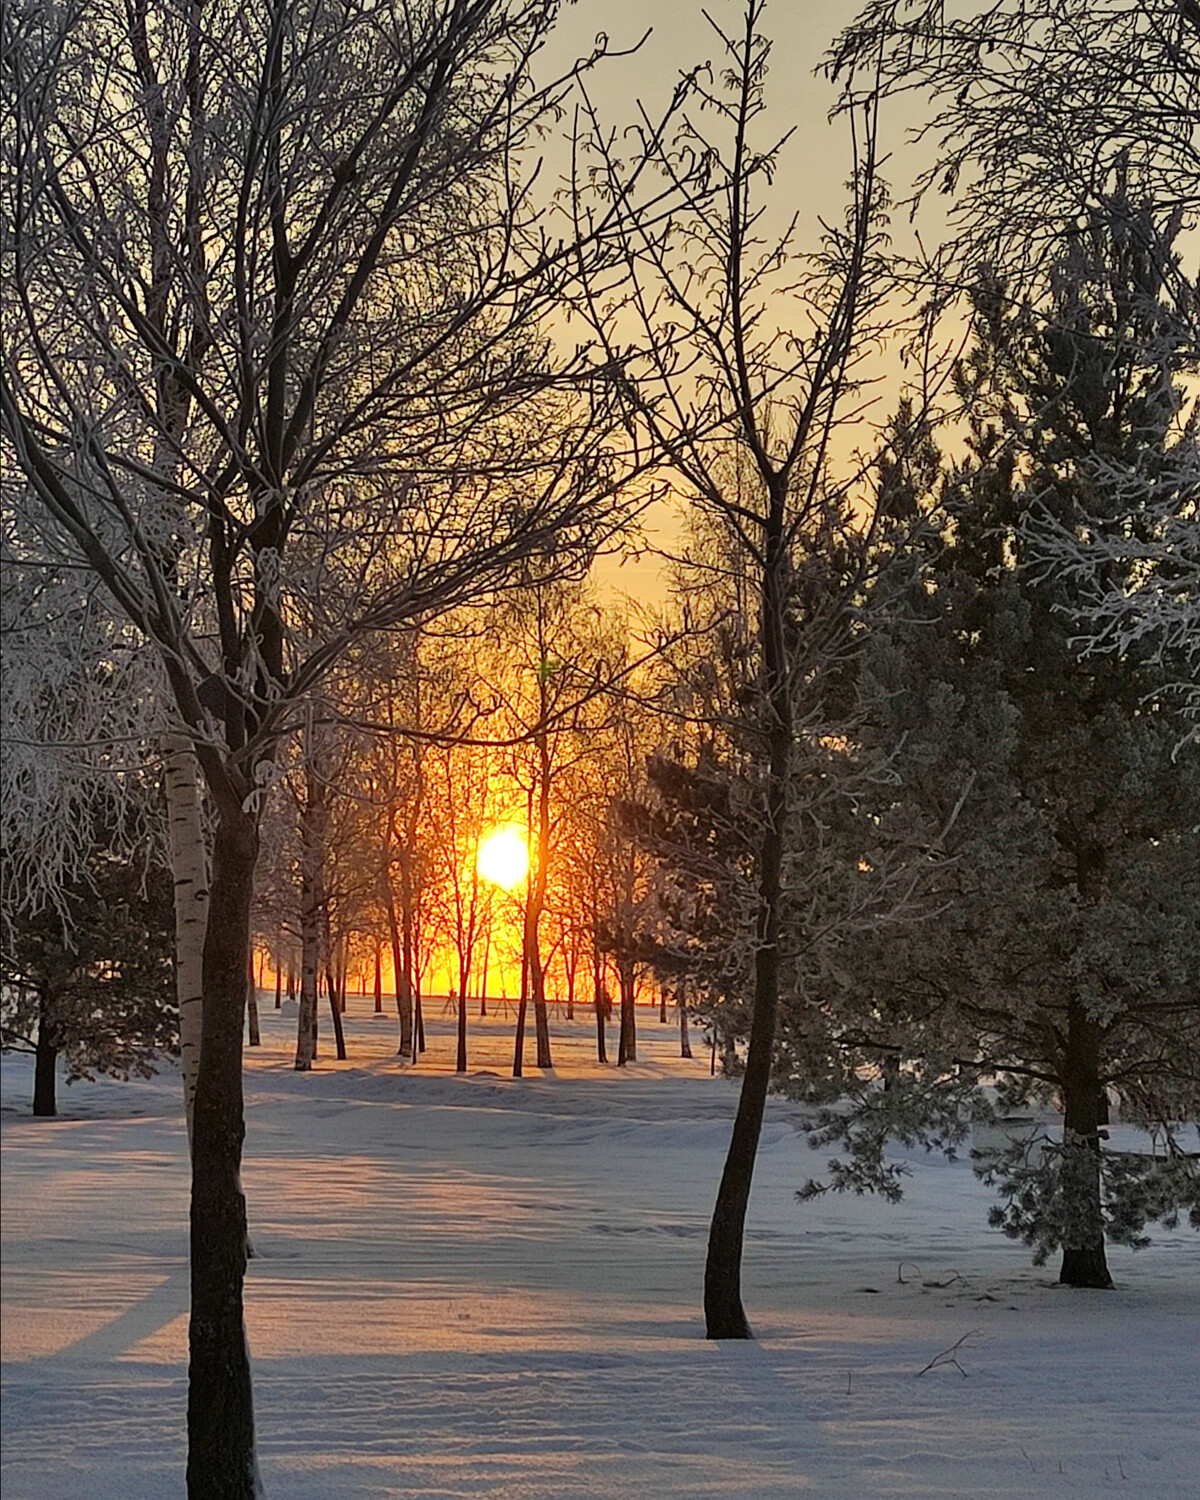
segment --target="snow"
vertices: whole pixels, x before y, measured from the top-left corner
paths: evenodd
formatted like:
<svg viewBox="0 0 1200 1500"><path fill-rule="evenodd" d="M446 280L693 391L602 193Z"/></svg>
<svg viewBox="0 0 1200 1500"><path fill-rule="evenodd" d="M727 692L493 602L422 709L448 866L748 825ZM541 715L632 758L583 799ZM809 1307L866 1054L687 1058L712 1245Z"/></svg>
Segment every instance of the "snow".
<svg viewBox="0 0 1200 1500"><path fill-rule="evenodd" d="M756 1342L705 1342L699 1304L707 1223L736 1099L735 1086L677 1058L677 1031L646 1010L639 1018L642 1062L622 1071L592 1063L592 1023L555 1021L556 1071L510 1080L511 1018L471 1019L473 1073L455 1078L450 1019L432 1020L429 1052L415 1071L396 1065L393 1021L351 996L346 1065L323 1056L310 1076L290 1070L295 1026L261 996L264 1047L247 1053L248 1136L244 1177L255 1248L245 1289L261 1464L270 1500L491 1496L495 1500L681 1500L900 1497L1083 1500L1105 1493L1168 1500L1200 1495L1200 1250L1189 1231L1161 1235L1140 1254L1113 1250L1114 1293L1068 1292L985 1222L990 1195L964 1163L917 1155L903 1204L831 1196L801 1205L794 1190L818 1169L789 1106L773 1101L764 1131L746 1245L743 1288ZM3 1064L3 1493L6 1500L154 1500L183 1491L187 1291L187 1170L179 1075L60 1088L60 1119L31 1119L29 1060L12 1055ZM960 1363L917 1372L965 1334Z"/></svg>

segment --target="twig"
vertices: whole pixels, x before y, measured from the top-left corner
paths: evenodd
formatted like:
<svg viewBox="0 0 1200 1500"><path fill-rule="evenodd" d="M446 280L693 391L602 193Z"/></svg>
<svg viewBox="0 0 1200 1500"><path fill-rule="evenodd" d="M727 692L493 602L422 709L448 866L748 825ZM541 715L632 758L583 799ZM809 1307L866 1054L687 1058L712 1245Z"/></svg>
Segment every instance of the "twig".
<svg viewBox="0 0 1200 1500"><path fill-rule="evenodd" d="M962 1366L957 1357L959 1351L975 1347L967 1342L979 1336L980 1330L969 1330L953 1344L933 1357L929 1363L917 1373L919 1377L932 1370L945 1365L953 1365L965 1378L968 1373Z"/></svg>

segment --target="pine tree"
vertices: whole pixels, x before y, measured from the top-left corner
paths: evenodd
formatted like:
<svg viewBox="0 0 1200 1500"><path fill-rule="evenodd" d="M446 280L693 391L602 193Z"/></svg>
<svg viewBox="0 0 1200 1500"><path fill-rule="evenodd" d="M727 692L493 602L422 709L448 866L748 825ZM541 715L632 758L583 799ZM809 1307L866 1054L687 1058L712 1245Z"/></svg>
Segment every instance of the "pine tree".
<svg viewBox="0 0 1200 1500"><path fill-rule="evenodd" d="M132 1073L148 1076L161 1055L178 1053L178 1015L174 994L173 943L174 906L170 872L155 858L129 859L114 838L95 846L87 863L61 891L58 906L12 908L5 913L0 962L4 1046L35 1053L34 1114L56 1114L56 1059L64 1057L68 1082L102 1073L126 1078Z"/></svg>
<svg viewBox="0 0 1200 1500"><path fill-rule="evenodd" d="M1185 361L1177 346L1145 325L1170 316L1124 219L1096 217L1066 245L1041 308L1013 306L1000 283L982 284L974 296L975 346L960 370L960 389L973 403L968 459L945 480L941 531L913 531L914 581L890 600L891 624L872 643L871 668L880 734L904 744L896 765L904 786L883 822L931 833L956 798L965 797L929 907L930 920L848 952L838 1039L858 1077L856 1109L823 1133L852 1148L833 1176L841 1186L897 1188L881 1152L888 1134L955 1142L982 1080L997 1079L1002 1103L1054 1097L1064 1110L1063 1139L1030 1152L1027 1142L979 1167L1003 1193L992 1222L1035 1246L1038 1260L1061 1247L1064 1284L1108 1287L1105 1238L1137 1245L1149 1220L1174 1217L1185 1204L1200 1222L1200 1187L1172 1129L1200 1108L1200 761L1159 689L1175 665L1148 639L1121 655L1083 656L1074 638L1072 578L1048 573L1030 560L1030 517L1049 517L1066 529L1121 502L1094 482L1103 462L1149 471L1166 463ZM1123 1116L1158 1128L1161 1151L1138 1159L1105 1150L1109 1096L1119 1097ZM886 1057L893 1058L889 1090L867 1076Z"/></svg>

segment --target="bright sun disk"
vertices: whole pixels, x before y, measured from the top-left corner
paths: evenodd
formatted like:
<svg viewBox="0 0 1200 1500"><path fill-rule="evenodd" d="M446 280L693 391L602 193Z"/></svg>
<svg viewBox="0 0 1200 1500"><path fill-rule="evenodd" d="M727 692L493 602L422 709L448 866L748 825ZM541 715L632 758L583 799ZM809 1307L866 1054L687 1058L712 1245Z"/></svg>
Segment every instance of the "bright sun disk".
<svg viewBox="0 0 1200 1500"><path fill-rule="evenodd" d="M527 846L524 830L514 825L496 828L480 842L477 853L477 868L483 878L506 890L511 890L520 885L527 875L529 863Z"/></svg>

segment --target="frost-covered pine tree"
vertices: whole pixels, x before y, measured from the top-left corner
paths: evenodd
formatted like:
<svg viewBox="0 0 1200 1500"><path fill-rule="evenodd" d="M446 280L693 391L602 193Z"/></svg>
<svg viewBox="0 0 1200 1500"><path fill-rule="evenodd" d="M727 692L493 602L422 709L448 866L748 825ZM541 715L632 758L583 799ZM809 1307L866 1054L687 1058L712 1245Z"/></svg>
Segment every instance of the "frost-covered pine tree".
<svg viewBox="0 0 1200 1500"><path fill-rule="evenodd" d="M1161 691L1173 668L1162 642L1132 643L1122 655L1085 655L1074 638L1075 579L1031 562L1028 517L1035 510L1069 526L1083 503L1095 511L1120 502L1093 482L1098 463L1170 472L1172 431L1188 356L1178 348L1167 366L1145 360L1151 342L1129 321L1148 317L1141 260L1118 220L1096 216L1065 248L1051 280L1050 306L1015 307L1000 283L984 283L975 295L975 344L959 375L972 412L968 459L945 477L937 526L912 535L913 581L891 595L868 656L879 734L903 746L894 763L901 784L881 820L920 838L966 793L924 921L896 934L877 933L847 953L832 1039L850 1058L856 1106L824 1132L851 1148L833 1174L842 1186L895 1187L881 1152L889 1135L954 1143L984 1081L997 1085L1002 1103L1052 1098L1064 1108L1064 1136L1025 1158L1022 1147L989 1168L1004 1197L995 1222L1034 1245L1039 1257L1062 1249L1061 1279L1072 1286L1109 1286L1105 1238L1137 1244L1148 1221L1200 1209L1195 1165L1178 1146L1174 1129L1200 1110L1200 754L1180 745L1180 715ZM1109 1098L1119 1099L1122 1115L1158 1131L1159 1151L1137 1158L1109 1151L1104 1141Z"/></svg>

